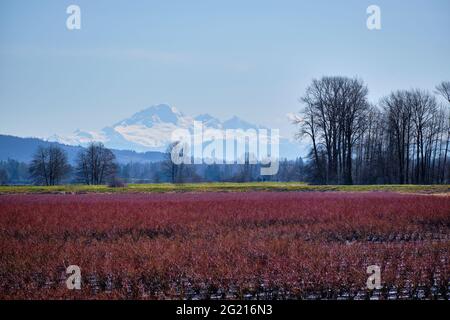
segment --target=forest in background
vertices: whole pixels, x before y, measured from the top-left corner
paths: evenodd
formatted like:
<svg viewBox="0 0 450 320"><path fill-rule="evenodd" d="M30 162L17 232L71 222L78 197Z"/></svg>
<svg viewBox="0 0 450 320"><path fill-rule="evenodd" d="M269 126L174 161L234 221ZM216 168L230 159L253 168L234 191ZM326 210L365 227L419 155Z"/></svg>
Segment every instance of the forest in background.
<svg viewBox="0 0 450 320"><path fill-rule="evenodd" d="M336 76L313 80L300 100L302 110L294 117L293 124L298 126L297 138L311 142L311 150L306 159L299 157L294 160L280 159L278 174L271 176L260 176L261 164L215 164L175 165L170 158L170 150L158 161L118 163L115 154L100 143L94 143L80 150L75 164L69 164L67 153L55 144L38 147L31 162L27 163L10 159L0 162L0 184L28 184L49 185L79 183L85 184L130 183L168 183L278 181L285 182L298 181L321 184L450 184L449 140L450 136L450 82L441 82L433 92L417 89L394 91L380 100L378 104L368 102L368 87L361 79Z"/></svg>

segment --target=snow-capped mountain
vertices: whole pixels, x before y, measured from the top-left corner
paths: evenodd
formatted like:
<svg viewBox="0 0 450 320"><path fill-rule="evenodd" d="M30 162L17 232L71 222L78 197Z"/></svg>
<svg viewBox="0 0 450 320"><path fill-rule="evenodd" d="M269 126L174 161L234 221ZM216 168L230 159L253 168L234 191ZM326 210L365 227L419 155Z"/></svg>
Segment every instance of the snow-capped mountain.
<svg viewBox="0 0 450 320"><path fill-rule="evenodd" d="M216 118L208 114L204 114L193 117L184 114L175 108L165 104L161 104L152 106L134 114L129 118L125 119L105 128L98 132L90 132L78 130L74 131L70 136L64 136L53 135L47 140L72 145L80 145L84 146L94 141L103 143L110 148L126 150L132 150L140 152L153 151L165 151L167 147L171 142L171 136L173 131L177 129L186 129L192 132L193 130L194 121L201 121L203 125L204 129L240 129L244 130L253 129L261 129L265 127L252 124L235 116L223 122ZM294 141L288 139L280 138L280 157L294 158L300 155L305 156L305 147Z"/></svg>

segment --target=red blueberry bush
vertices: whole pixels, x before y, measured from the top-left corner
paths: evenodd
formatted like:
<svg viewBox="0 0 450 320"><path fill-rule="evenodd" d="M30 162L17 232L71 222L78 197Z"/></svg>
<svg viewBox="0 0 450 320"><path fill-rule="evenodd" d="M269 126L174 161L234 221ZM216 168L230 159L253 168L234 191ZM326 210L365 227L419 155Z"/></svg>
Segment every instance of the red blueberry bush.
<svg viewBox="0 0 450 320"><path fill-rule="evenodd" d="M0 299L192 299L370 299L448 299L450 274L450 197L380 193L293 193L250 192L244 193L127 194L113 195L0 195ZM79 265L82 275L82 290L67 290L65 269L70 265ZM373 291L366 288L366 268L371 265L381 266L382 289Z"/></svg>

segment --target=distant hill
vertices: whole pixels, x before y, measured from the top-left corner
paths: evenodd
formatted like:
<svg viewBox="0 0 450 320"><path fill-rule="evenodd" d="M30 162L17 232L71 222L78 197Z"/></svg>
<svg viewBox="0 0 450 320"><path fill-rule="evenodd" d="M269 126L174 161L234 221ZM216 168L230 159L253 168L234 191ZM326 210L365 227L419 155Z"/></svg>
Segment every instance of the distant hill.
<svg viewBox="0 0 450 320"><path fill-rule="evenodd" d="M8 158L20 161L21 162L30 162L33 154L39 146L48 146L52 144L55 144L59 146L68 154L69 162L73 164L76 160L78 153L84 148L81 146L73 146L55 142L51 142L36 138L24 138L7 135L0 135L0 160L7 160ZM139 162L155 162L163 160L163 153L154 151L140 153L138 152L127 150L120 150L110 149L115 153L118 163Z"/></svg>

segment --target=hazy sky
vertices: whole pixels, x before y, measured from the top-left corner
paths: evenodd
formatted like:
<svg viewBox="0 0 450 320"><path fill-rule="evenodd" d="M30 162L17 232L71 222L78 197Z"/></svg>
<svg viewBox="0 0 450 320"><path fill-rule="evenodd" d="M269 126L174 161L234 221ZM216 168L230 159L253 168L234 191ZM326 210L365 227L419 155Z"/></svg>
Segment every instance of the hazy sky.
<svg viewBox="0 0 450 320"><path fill-rule="evenodd" d="M375 102L382 96L395 89L418 87L431 90L439 81L450 80L450 0L383 1L379 0L279 1L246 0L200 1L152 1L56 0L52 1L0 0L0 133L24 136L48 136L55 133L66 134L78 128L85 130L98 130L153 104L167 103L190 115L209 113L222 119L237 115L249 121L288 131L293 130L285 114L301 109L297 101L312 78L328 75L360 76L369 86L371 100ZM369 31L366 26L366 8L373 3L381 7L382 27L381 31ZM66 7L74 3L81 7L81 30L69 31L66 27Z"/></svg>

